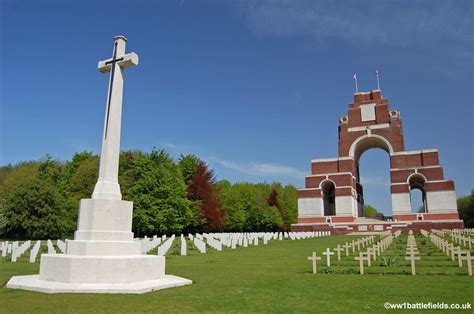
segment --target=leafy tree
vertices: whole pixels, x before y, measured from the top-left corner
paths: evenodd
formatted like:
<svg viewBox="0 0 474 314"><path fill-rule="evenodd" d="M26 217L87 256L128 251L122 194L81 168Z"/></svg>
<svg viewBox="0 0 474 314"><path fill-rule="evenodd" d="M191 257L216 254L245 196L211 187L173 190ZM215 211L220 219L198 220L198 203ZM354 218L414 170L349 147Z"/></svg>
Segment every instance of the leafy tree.
<svg viewBox="0 0 474 314"><path fill-rule="evenodd" d="M192 154L187 154L189 155L181 155L179 159L178 164L180 168L186 185L189 187L192 181L192 178L194 174L195 174L199 164L201 161L198 157Z"/></svg>
<svg viewBox="0 0 474 314"><path fill-rule="evenodd" d="M37 175L38 168L40 163L35 161L26 162L20 163L16 165L10 170L6 170L5 176L0 185L0 198L4 198L13 190L16 185L21 183L28 182L35 178Z"/></svg>
<svg viewBox="0 0 474 314"><path fill-rule="evenodd" d="M28 181L23 181L16 185L6 197L3 206L3 213L7 221L5 228L6 233L12 237L34 239L57 238L70 234L74 227L74 223L71 219L72 208L63 191L58 188L61 177L62 170L61 165L54 161L49 157L39 165L36 177Z"/></svg>
<svg viewBox="0 0 474 314"><path fill-rule="evenodd" d="M373 206L367 204L365 205L364 206L364 217L369 218L370 218L375 215L379 213L378 210L373 207Z"/></svg>
<svg viewBox="0 0 474 314"><path fill-rule="evenodd" d="M277 188L279 194L278 197L282 209L284 213L282 217L283 221L283 225L286 230L291 228L291 224L297 223L298 209L298 195L297 188L292 185L285 185L287 186Z"/></svg>
<svg viewBox="0 0 474 314"><path fill-rule="evenodd" d="M131 200L130 190L134 184L138 177L136 169L135 161L140 157L144 157L144 153L140 151L125 151L120 154L119 161L119 178L118 178L121 189L122 197L125 200Z"/></svg>
<svg viewBox="0 0 474 314"><path fill-rule="evenodd" d="M244 208L243 201L240 196L236 187L235 189L230 182L226 180L222 180L216 183L216 190L222 206L223 211L225 214L225 230L235 232L239 232L243 231L246 223L247 218L247 214Z"/></svg>
<svg viewBox="0 0 474 314"><path fill-rule="evenodd" d="M464 227L467 228L474 228L474 195L469 195L471 196L465 196L458 199L457 202L458 210L460 217L464 222Z"/></svg>
<svg viewBox="0 0 474 314"><path fill-rule="evenodd" d="M200 160L193 176L192 177L187 190L188 192L188 198L193 201L199 201L202 214L204 218L204 230L208 232L211 231L221 231L224 226L224 215L222 211L221 205L217 195L215 187L215 177L213 171L209 169L206 163Z"/></svg>
<svg viewBox="0 0 474 314"><path fill-rule="evenodd" d="M76 203L81 199L90 198L92 194L95 184L97 181L99 166L99 159L96 157L90 157L90 158L83 160L69 179L67 188L70 196Z"/></svg>
<svg viewBox="0 0 474 314"><path fill-rule="evenodd" d="M192 218L192 212L190 208L190 203L186 196L186 187L183 179L178 167L166 152L162 150L159 151L153 150L150 154L138 155L134 162L136 179L130 188L129 195L130 199L134 202L133 223L134 232L139 235L162 233L182 232L190 223Z"/></svg>

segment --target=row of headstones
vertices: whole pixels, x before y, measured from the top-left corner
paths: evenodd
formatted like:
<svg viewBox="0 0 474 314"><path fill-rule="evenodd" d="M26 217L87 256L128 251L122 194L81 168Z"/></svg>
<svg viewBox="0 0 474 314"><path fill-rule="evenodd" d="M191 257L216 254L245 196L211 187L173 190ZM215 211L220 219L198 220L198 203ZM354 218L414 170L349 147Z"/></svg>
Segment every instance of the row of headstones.
<svg viewBox="0 0 474 314"><path fill-rule="evenodd" d="M235 250L238 246L246 248L250 245L258 246L260 239L265 246L271 240L281 240L286 239L297 240L331 235L331 231L318 231L316 232L275 232L267 233L263 232L257 233L205 233L201 234L197 233L188 235L189 240L192 241L200 253L206 253L206 246L211 247L220 252L224 246ZM164 256L172 245L175 238L174 234L167 241L167 236L163 235L161 238L155 235L151 240L146 236L142 239L135 239L141 242L141 253L145 254L158 247L157 254ZM182 233L180 237L181 247L180 254L184 256L187 255L187 246L185 237Z"/></svg>
<svg viewBox="0 0 474 314"><path fill-rule="evenodd" d="M372 258L376 259L376 256L381 254L389 244L391 236L387 236L376 243L372 247L368 247L366 252L361 251L361 249L375 242L375 236L371 235L358 239L354 240L351 242L347 242L343 245L338 244L333 253L328 247L322 254L326 256L326 266L331 267L331 256L335 254L334 252L337 252L337 260L340 261L341 259L341 252L345 252L345 256L349 256L349 248L351 248L353 253L355 253L357 245L357 251L359 251L359 257L355 257L356 261L360 257L362 257L362 265L360 270L363 275L363 261L367 260L369 266ZM307 259L312 261L313 269L313 273L317 274L317 261L322 259L317 256L316 252L313 252L312 256Z"/></svg>
<svg viewBox="0 0 474 314"><path fill-rule="evenodd" d="M424 230L421 230L421 233L426 237L430 239L432 243L446 255L451 257L452 261L456 261L455 260L457 256L458 262L458 266L463 268L463 261L466 260L468 271L468 275L472 276L473 272L472 271L472 261L474 256L471 256L471 253L469 249L463 251L460 246L455 246L447 240L444 239L438 235L432 232L431 234Z"/></svg>
<svg viewBox="0 0 474 314"><path fill-rule="evenodd" d="M337 248L333 250L338 253L338 261L340 261L340 252L345 250L346 257L349 255L349 248L352 248L352 253L356 252L355 246L358 245L357 251L359 251L359 256L354 257L354 261L355 260L359 261L360 274L364 275L364 261L367 261L367 265L371 266L372 259L374 260L383 253L388 246L390 246L394 238L399 236L402 231L398 231L393 234L391 232L388 234L384 234L380 241L374 243L375 239L374 235L367 236L363 238L354 240L351 242L346 242L342 247L338 244ZM322 259L318 257L314 251L313 255L307 259L312 261L313 269L313 273L317 274L317 261ZM326 255L326 264L329 268L331 264L330 257L332 255L335 253L330 251L329 247L321 254ZM363 249L367 244L367 249L365 252L361 249L361 245ZM370 248L370 243L372 245Z"/></svg>
<svg viewBox="0 0 474 314"><path fill-rule="evenodd" d="M451 232L455 232L460 233L466 235L474 235L474 228L465 228L463 229L451 229L447 231ZM442 229L445 230L447 229Z"/></svg>
<svg viewBox="0 0 474 314"><path fill-rule="evenodd" d="M17 241L10 243L7 241L3 242L0 244L0 248L2 251L2 257L6 257L8 255L6 254L11 254L11 262L16 262L19 257L31 246L31 241L29 240L27 241L26 241L21 244Z"/></svg>
<svg viewBox="0 0 474 314"><path fill-rule="evenodd" d="M206 253L206 245L213 248L218 251L222 251L223 246L231 249L235 249L239 246L245 248L251 245L258 246L260 238L265 246L271 240L281 240L286 239L297 240L331 235L330 231L321 231L319 232L276 232L266 233L262 232L258 233L203 233L202 235L198 233L194 236L190 233L189 238L191 240L201 253ZM182 247L181 252L181 255L186 255L186 251ZM185 241L182 237L181 247L185 246Z"/></svg>
<svg viewBox="0 0 474 314"><path fill-rule="evenodd" d="M2 257L6 257L8 253L11 254L11 262L17 262L17 259L23 255L31 246L31 239L20 244L17 240L11 243L7 241L0 243L0 249L2 252ZM39 239L34 245L30 251L29 259L30 263L35 263L37 255L39 251L41 245L41 241Z"/></svg>
<svg viewBox="0 0 474 314"><path fill-rule="evenodd" d="M459 230L452 230L447 232L450 233L450 234L452 242L459 244L461 244L465 247L467 247L470 249L472 249L472 243L474 243L474 238L470 238L472 237L469 235L464 235L467 233L462 232L458 229Z"/></svg>
<svg viewBox="0 0 474 314"><path fill-rule="evenodd" d="M238 246L246 248L250 245L259 246L259 239L262 239L264 245L267 245L270 240L282 240L288 238L293 240L297 240L322 236L329 236L330 232L327 231L323 232L294 232L252 233L211 233L197 234L194 238L194 243L201 253L206 253L206 244L218 251L222 251L223 246L234 249ZM190 240L192 240L192 235L190 235Z"/></svg>
<svg viewBox="0 0 474 314"><path fill-rule="evenodd" d="M379 241L374 244L370 247L367 248L366 252L360 251L358 256L354 257L354 260L359 261L359 271L362 276L364 273L364 261L367 261L367 266L371 268L371 263L372 259L375 261L377 257L381 255L393 242L394 239L401 235L401 231L399 230L394 233L387 234Z"/></svg>

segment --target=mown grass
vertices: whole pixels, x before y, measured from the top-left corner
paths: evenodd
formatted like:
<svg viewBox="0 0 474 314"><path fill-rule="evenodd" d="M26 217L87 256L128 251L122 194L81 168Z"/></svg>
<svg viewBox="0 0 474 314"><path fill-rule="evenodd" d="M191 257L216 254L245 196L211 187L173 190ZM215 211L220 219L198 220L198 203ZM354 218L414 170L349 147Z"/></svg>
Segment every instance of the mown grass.
<svg viewBox="0 0 474 314"><path fill-rule="evenodd" d="M137 295L57 294L52 295L4 288L0 289L0 313L39 312L109 312L120 313L143 312L273 312L277 313L298 312L337 312L346 313L372 311L384 312L384 302L399 303L407 302L460 303L472 302L473 278L466 275L466 268L458 269L457 264L431 246L428 240L424 249L417 239L421 254L432 252L430 264L417 268L417 276L410 276L409 263L405 261L393 267L374 266L366 269L369 274L362 276L358 274L358 263L351 257L334 265L334 274L323 274L325 259L321 260L318 275L312 274L311 262L306 259L315 250L320 257L326 247L333 248L356 237L350 236L334 236L294 241L288 240L281 241L273 240L267 245L252 246L248 248L226 249L221 253L210 249L205 255L192 248L192 243L188 241L189 256L168 255L166 269L167 273L192 279L194 283L188 286ZM39 263L29 264L25 255L16 264L0 259L0 281L5 284L12 275L38 274ZM384 253L404 257L404 238ZM179 246L173 246L169 251L179 253Z"/></svg>

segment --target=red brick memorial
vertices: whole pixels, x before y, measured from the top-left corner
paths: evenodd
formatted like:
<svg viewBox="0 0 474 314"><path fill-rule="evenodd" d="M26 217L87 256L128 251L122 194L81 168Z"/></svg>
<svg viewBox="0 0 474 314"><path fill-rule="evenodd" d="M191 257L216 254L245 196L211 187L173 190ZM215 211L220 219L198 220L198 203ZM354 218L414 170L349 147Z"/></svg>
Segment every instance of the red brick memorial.
<svg viewBox="0 0 474 314"><path fill-rule="evenodd" d="M388 99L383 98L380 89L369 92L358 92L354 94L354 102L349 105L348 115L340 117L338 129L339 135L338 147L340 156L336 158L311 160L311 174L305 177L305 188L298 190L298 223L291 226L294 231L330 230L336 233L347 233L359 231L411 230L438 228L462 228L463 224L458 215L454 182L444 178L443 167L439 164L438 149L426 149L406 152L400 110L390 108ZM393 216L389 219L378 221L360 219L363 215L364 196L359 173L359 159L364 152L372 148L381 148L390 155L390 177L391 201ZM423 213L412 213L410 192L414 189L421 190L423 198Z"/></svg>

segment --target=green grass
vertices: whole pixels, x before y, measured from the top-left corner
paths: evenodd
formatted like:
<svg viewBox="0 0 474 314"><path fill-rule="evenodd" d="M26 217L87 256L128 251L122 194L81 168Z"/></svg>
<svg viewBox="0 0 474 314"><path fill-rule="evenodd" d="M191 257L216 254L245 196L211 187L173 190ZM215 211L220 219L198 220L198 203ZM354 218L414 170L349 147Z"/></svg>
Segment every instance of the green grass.
<svg viewBox="0 0 474 314"><path fill-rule="evenodd" d="M402 303L432 302L459 303L472 302L473 278L466 275L466 267L461 269L428 241L422 246L417 238L420 254L432 252L428 259L421 256L426 264L416 269L421 274L411 277L409 263L403 260L401 264L393 267L382 267L378 257L375 266L365 269L370 273L362 276L358 274L358 262L353 260L354 254L343 261L334 264L330 271L326 269L324 255L317 275L312 274L311 262L306 259L315 250L319 257L326 247L332 248L356 237L350 236L334 236L330 237L292 241L271 240L267 246L260 243L258 247L226 249L222 252L208 249L208 253L200 254L188 240L188 256L168 255L166 269L167 273L192 279L194 283L189 286L163 290L140 295L48 294L0 288L0 313L39 312L111 312L118 313L141 312L276 312L280 313L295 312L384 312L383 302ZM29 264L27 252L16 264L0 259L0 281L3 287L11 276L38 273L39 263ZM384 253L389 255L404 256L405 245L403 235ZM173 246L169 252L179 253L179 246ZM442 266L436 266L438 262L443 262Z"/></svg>

